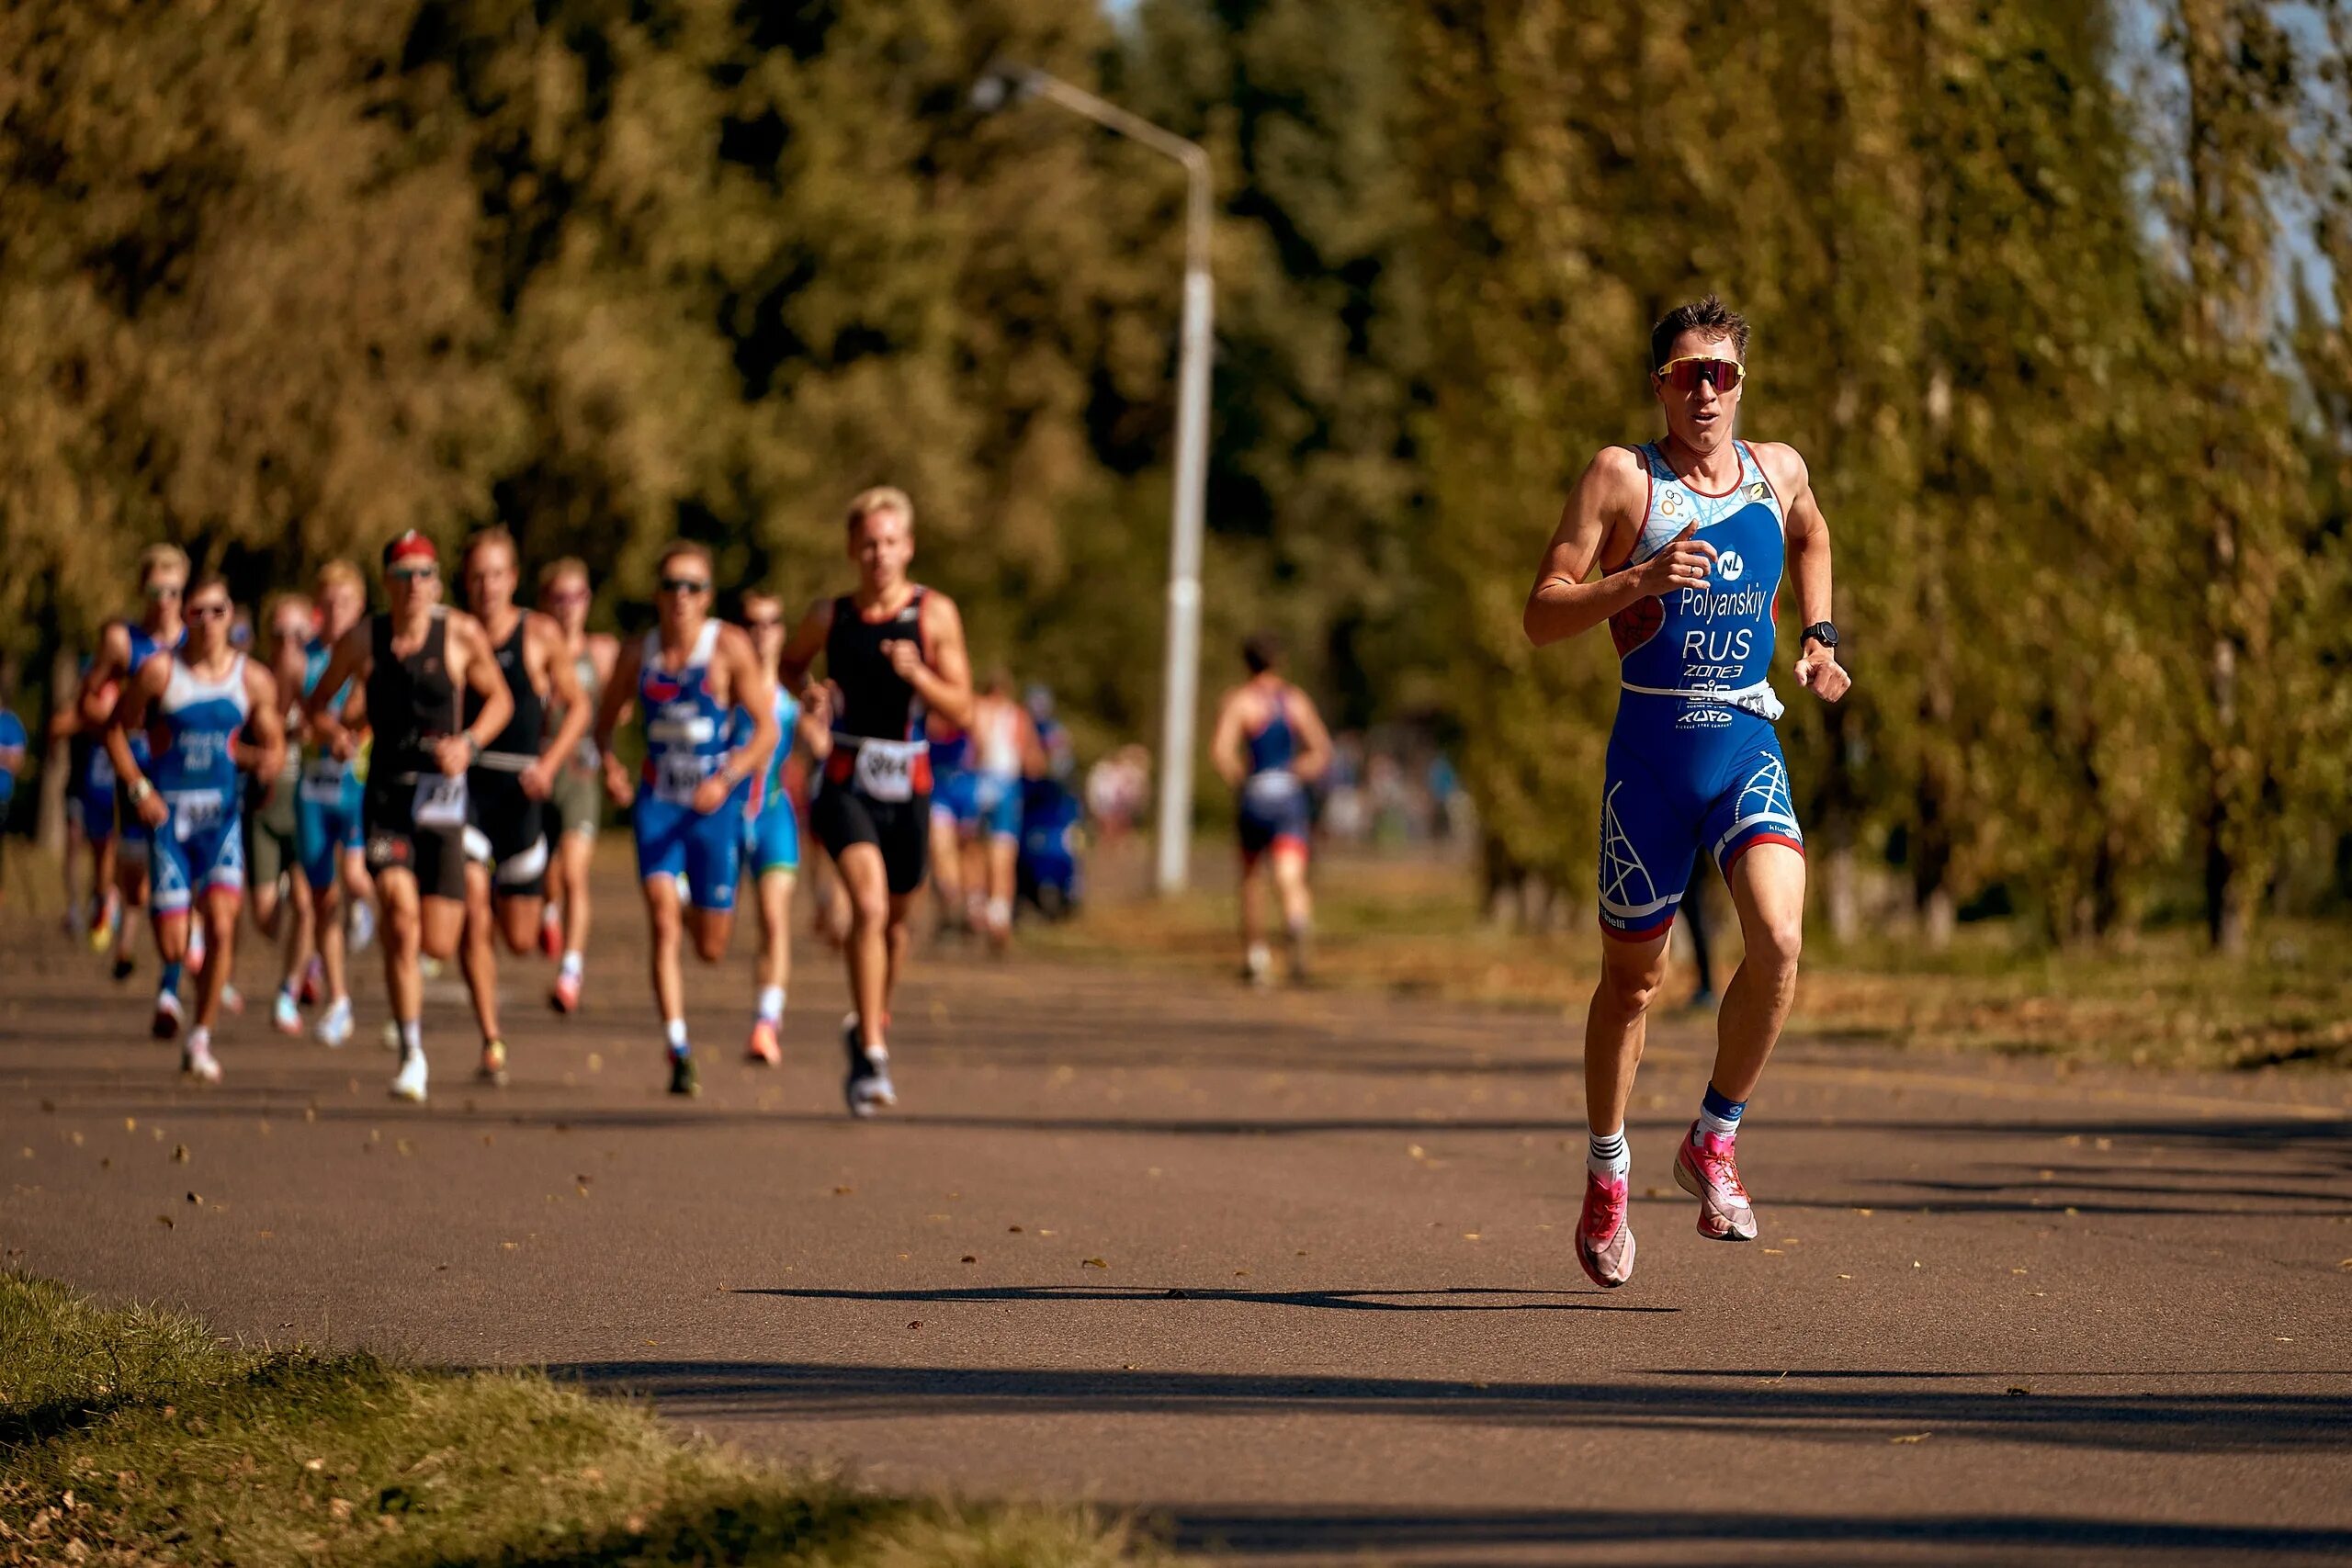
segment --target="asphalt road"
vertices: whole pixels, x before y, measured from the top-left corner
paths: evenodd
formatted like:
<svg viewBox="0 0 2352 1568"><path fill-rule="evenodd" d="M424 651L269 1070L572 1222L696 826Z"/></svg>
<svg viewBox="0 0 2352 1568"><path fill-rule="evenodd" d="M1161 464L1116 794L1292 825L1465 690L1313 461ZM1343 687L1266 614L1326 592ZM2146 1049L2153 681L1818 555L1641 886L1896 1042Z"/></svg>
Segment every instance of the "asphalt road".
<svg viewBox="0 0 2352 1568"><path fill-rule="evenodd" d="M2174 1077L1791 1039L1750 1111L1741 1148L1763 1235L1745 1247L1702 1241L1668 1162L1703 1083L1707 1037L1687 1019L1655 1028L1633 1130L1640 1271L1624 1291L1589 1289L1569 1249L1583 1170L1574 1025L1562 1018L1306 992L1261 994L1169 974L924 958L899 1007L899 1113L854 1125L838 1103L839 976L804 949L781 1071L737 1063L749 998L745 959L695 985L705 1096L667 1100L634 917L615 887L582 1017L560 1021L538 1006L545 964L509 967L513 1087L477 1089L459 993L436 982L427 1014L436 1091L426 1109L390 1103L373 966L361 991L363 1043L338 1052L272 1035L256 1011L226 1032L220 1089L182 1088L171 1049L144 1039L144 995L24 917L0 928L0 1248L8 1263L119 1299L162 1300L250 1337L373 1347L448 1364L543 1363L599 1389L641 1391L675 1420L775 1453L843 1461L879 1485L1087 1499L1144 1510L1177 1542L1266 1562L2301 1562L2352 1556L2352 1080L2343 1076Z"/></svg>

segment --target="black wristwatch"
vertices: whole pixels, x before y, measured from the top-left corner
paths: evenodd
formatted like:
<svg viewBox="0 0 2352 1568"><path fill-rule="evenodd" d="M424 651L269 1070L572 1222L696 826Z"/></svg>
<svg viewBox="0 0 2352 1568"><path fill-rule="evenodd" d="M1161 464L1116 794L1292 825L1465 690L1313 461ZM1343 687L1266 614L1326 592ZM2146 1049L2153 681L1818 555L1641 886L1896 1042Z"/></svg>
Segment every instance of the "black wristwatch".
<svg viewBox="0 0 2352 1568"><path fill-rule="evenodd" d="M1805 626L1801 634L1800 644L1808 639L1818 642L1824 647L1833 649L1838 649L1839 642L1838 634L1833 623L1825 620Z"/></svg>

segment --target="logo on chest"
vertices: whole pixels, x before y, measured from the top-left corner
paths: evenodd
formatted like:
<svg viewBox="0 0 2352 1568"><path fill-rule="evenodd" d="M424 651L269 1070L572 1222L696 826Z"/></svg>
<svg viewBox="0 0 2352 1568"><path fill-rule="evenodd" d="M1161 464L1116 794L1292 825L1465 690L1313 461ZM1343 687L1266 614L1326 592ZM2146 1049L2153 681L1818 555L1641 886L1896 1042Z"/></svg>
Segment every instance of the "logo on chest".
<svg viewBox="0 0 2352 1568"><path fill-rule="evenodd" d="M1735 550L1724 550L1719 556L1717 563L1717 573L1725 583L1738 582L1745 570L1745 563L1740 554Z"/></svg>

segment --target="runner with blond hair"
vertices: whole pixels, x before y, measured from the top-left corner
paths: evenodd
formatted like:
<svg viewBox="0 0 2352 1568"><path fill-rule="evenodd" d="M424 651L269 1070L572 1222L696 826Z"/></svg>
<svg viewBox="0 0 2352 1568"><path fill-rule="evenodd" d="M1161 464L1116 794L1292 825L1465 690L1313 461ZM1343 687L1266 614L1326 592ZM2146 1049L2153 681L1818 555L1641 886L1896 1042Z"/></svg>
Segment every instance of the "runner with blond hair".
<svg viewBox="0 0 2352 1568"><path fill-rule="evenodd" d="M599 755L592 733L558 771L548 803L550 853L541 933L542 950L560 961L548 1002L558 1012L571 1013L580 1004L592 910L589 875L605 803ZM539 572L538 608L558 623L582 705L593 718L618 657L619 640L609 634L586 630L594 594L586 563L574 556L551 562ZM547 720L552 727L565 724L570 711L559 701Z"/></svg>
<svg viewBox="0 0 2352 1568"><path fill-rule="evenodd" d="M80 716L89 734L102 737L125 682L154 652L176 649L186 635L181 611L190 567L187 555L175 546L157 543L142 551L138 561L138 580L143 604L138 619L108 624L80 688ZM138 915L146 908L149 889L148 828L141 813L130 809L117 787L109 789L115 811L115 893L119 895L119 919L114 929L114 978L123 980L132 971ZM133 761L145 765L148 738L141 729L127 736ZM165 960L164 990L176 997L182 961ZM184 962L193 967L202 967L200 941L192 942ZM114 768L110 755L105 775L114 784Z"/></svg>
<svg viewBox="0 0 2352 1568"><path fill-rule="evenodd" d="M913 506L902 490L878 486L854 498L845 519L845 550L859 570L855 591L812 604L780 657L786 684L800 686L821 655L828 681L804 687L803 705L831 727L830 749L811 812L811 825L838 867L851 906L853 929L844 948L854 1009L843 1021L844 1094L851 1114L863 1117L896 1102L887 1042L890 998L907 956L909 910L925 878L932 783L925 720L931 711L961 727L972 722L971 680L960 614L950 597L912 581L907 574L915 551Z"/></svg>

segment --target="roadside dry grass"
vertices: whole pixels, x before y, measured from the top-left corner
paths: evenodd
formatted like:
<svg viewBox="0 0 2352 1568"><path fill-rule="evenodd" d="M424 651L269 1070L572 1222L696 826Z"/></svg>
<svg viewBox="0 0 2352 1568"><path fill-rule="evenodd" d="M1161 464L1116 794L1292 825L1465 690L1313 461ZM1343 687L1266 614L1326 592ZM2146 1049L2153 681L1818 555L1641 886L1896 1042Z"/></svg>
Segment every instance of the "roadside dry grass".
<svg viewBox="0 0 2352 1568"><path fill-rule="evenodd" d="M1126 1563L1151 1557L1116 1524L1075 1508L975 1506L872 1495L831 1478L764 1466L724 1448L680 1439L639 1404L589 1396L535 1374L432 1372L396 1368L372 1357L249 1348L218 1339L191 1319L149 1310L108 1311L47 1281L0 1276L0 1564L630 1564L713 1562L884 1568L947 1563L973 1568Z"/></svg>
<svg viewBox="0 0 2352 1568"><path fill-rule="evenodd" d="M1792 1028L1861 1042L1973 1048L2154 1065L2237 1068L2298 1064L2352 1067L2352 931L2314 923L2267 928L2259 952L2244 960L2218 957L2190 931L2156 931L2111 951L2053 951L2032 944L2008 921L1965 925L1949 951L1933 954L1898 931L1841 948L1813 933ZM1317 984L1561 1011L1580 1019L1597 971L1600 941L1586 905L1574 903L1557 932L1525 934L1487 923L1466 869L1429 860L1333 859L1317 863ZM1072 958L1109 958L1197 972L1238 973L1237 904L1230 889L1211 889L1170 901L1103 900L1065 926L1025 929L1024 942ZM1717 984L1727 978L1739 952L1736 925L1719 898ZM1679 952L1667 995L1679 999L1695 987L1695 974Z"/></svg>

